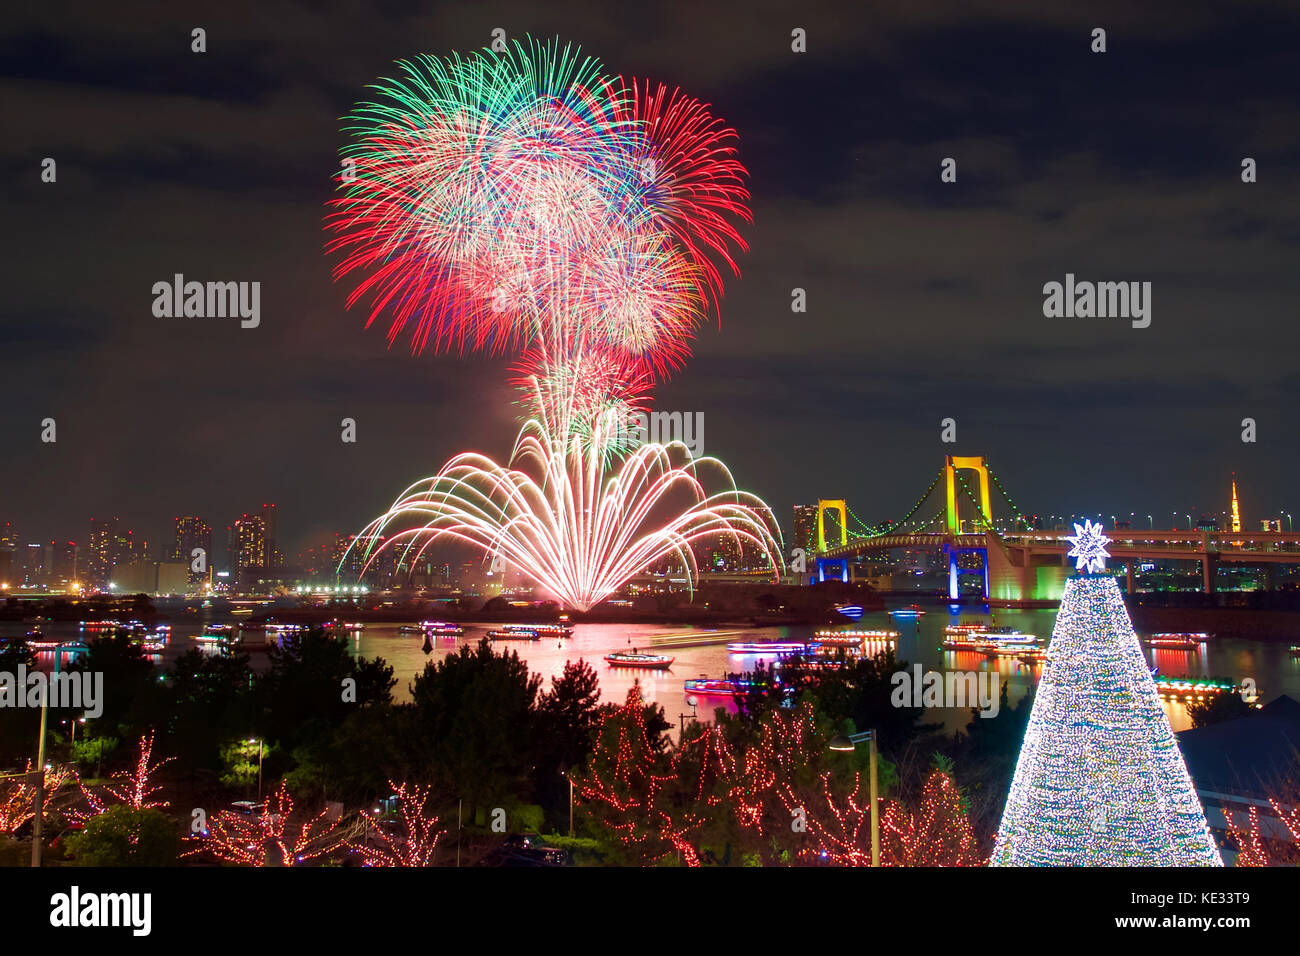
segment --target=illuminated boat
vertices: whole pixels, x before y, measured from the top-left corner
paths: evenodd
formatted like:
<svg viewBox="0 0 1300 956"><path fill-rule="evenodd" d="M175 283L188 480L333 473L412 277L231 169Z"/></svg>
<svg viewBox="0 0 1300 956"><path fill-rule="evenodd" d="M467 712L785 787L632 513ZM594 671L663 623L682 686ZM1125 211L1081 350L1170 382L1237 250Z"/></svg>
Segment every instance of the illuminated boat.
<svg viewBox="0 0 1300 956"><path fill-rule="evenodd" d="M1200 645L1208 639L1208 635L1204 633L1157 633L1152 635L1145 641L1148 645L1154 648L1192 650L1198 649Z"/></svg>
<svg viewBox="0 0 1300 956"><path fill-rule="evenodd" d="M917 605L913 604L906 608L895 609L888 612L891 617L902 619L916 619L924 616L926 612Z"/></svg>
<svg viewBox="0 0 1300 956"><path fill-rule="evenodd" d="M805 653L815 648L817 644L810 644L806 642L733 642L726 645L729 653L736 654L784 654Z"/></svg>
<svg viewBox="0 0 1300 956"><path fill-rule="evenodd" d="M401 633L411 633L420 634L424 633L425 628L421 625L415 624L401 624L397 630Z"/></svg>
<svg viewBox="0 0 1300 956"><path fill-rule="evenodd" d="M90 621L82 621L80 624L80 630L99 631L107 631L116 629L119 622L111 620L92 620Z"/></svg>
<svg viewBox="0 0 1300 956"><path fill-rule="evenodd" d="M338 622L333 625L339 629L352 632L357 632L363 630L364 626L362 622Z"/></svg>
<svg viewBox="0 0 1300 956"><path fill-rule="evenodd" d="M1294 656L1300 656L1300 645L1292 645L1290 648L1290 653Z"/></svg>
<svg viewBox="0 0 1300 956"><path fill-rule="evenodd" d="M854 621L859 621L864 612L864 608L860 605L852 604L837 604L833 609L840 614Z"/></svg>
<svg viewBox="0 0 1300 956"><path fill-rule="evenodd" d="M232 638L232 629L230 625L209 625L199 634L194 636L195 643L216 646L229 644Z"/></svg>
<svg viewBox="0 0 1300 956"><path fill-rule="evenodd" d="M672 665L674 658L662 655L639 653L634 650L630 653L626 652L614 652L605 656L605 660L612 666L648 669L667 669Z"/></svg>
<svg viewBox="0 0 1300 956"><path fill-rule="evenodd" d="M506 625L500 628L488 630L486 636L491 640L520 640L537 641L541 639L541 633L531 626L515 625Z"/></svg>
<svg viewBox="0 0 1300 956"><path fill-rule="evenodd" d="M1182 700L1194 699L1199 700L1220 694L1237 692L1240 688L1235 682L1226 679L1174 677L1156 673L1153 678L1158 692L1161 696Z"/></svg>
<svg viewBox="0 0 1300 956"><path fill-rule="evenodd" d="M707 696L738 696L747 693L755 687L754 682L741 679L713 679L701 676L693 679L685 679L684 684L684 690L688 693Z"/></svg>
<svg viewBox="0 0 1300 956"><path fill-rule="evenodd" d="M979 638L982 645L979 650L988 657L1009 656L1016 656L1037 647L1036 636L1015 632L1007 635L997 634L984 635Z"/></svg>
<svg viewBox="0 0 1300 956"><path fill-rule="evenodd" d="M564 623L551 624L506 625L506 628L517 627L533 631L540 637L553 637L566 638L571 637L574 631L573 627Z"/></svg>
<svg viewBox="0 0 1300 956"><path fill-rule="evenodd" d="M51 650L59 648L63 642L59 639L45 636L39 626L27 631L25 635L25 641L30 648L37 650Z"/></svg>
<svg viewBox="0 0 1300 956"><path fill-rule="evenodd" d="M980 622L963 622L958 624L945 626L944 633L949 636L992 635L1007 635L1019 633L1015 628L1008 626L993 625Z"/></svg>
<svg viewBox="0 0 1300 956"><path fill-rule="evenodd" d="M900 636L900 632L891 630L873 630L852 628L844 629L823 628L814 631L814 637L817 642L831 646L853 647L859 646L865 641L877 642L884 641L896 641Z"/></svg>
<svg viewBox="0 0 1300 956"><path fill-rule="evenodd" d="M1029 664L1033 664L1045 661L1047 658L1047 651L1040 647L1035 647L1031 649L1021 651L1016 656L1019 661Z"/></svg>
<svg viewBox="0 0 1300 956"><path fill-rule="evenodd" d="M458 637L464 634L465 628L455 623L438 621L423 621L420 626L423 631L434 636L443 637Z"/></svg>

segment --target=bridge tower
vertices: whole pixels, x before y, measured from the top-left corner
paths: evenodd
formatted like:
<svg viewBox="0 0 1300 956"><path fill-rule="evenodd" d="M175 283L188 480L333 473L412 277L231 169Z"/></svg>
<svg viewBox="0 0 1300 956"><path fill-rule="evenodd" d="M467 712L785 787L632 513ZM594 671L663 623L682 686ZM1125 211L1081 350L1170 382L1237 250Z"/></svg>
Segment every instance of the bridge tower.
<svg viewBox="0 0 1300 956"><path fill-rule="evenodd" d="M819 552L825 552L826 548L824 517L827 510L838 514L840 521L840 546L846 545L848 540L847 531L847 508L845 499L818 499L817 529L818 539L817 544Z"/></svg>
<svg viewBox="0 0 1300 956"><path fill-rule="evenodd" d="M960 530L956 497L956 471L960 469L972 470L978 473L980 481L980 508L986 525L992 525L989 490L988 469L982 456L946 456L945 469L947 516L947 530L949 534L958 534Z"/></svg>
<svg viewBox="0 0 1300 956"><path fill-rule="evenodd" d="M825 514L828 510L838 515L840 527L839 540L840 547L846 545L848 540L847 529L847 507L845 499L819 499L817 521L817 546L819 555L816 560L816 581L823 582L830 580L838 580L848 584L851 578L849 557L845 556L838 558L823 558L827 546L825 532Z"/></svg>

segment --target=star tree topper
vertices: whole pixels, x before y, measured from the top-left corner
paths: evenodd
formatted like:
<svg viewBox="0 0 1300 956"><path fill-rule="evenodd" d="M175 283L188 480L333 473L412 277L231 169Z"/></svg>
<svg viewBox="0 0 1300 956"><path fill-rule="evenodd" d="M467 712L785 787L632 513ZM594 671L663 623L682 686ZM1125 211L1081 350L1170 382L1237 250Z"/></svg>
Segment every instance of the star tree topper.
<svg viewBox="0 0 1300 956"><path fill-rule="evenodd" d="M1068 557L1076 557L1076 569L1088 573L1105 570L1105 560L1110 557L1104 546L1112 541L1103 534L1103 527L1099 524L1093 524L1090 519L1085 519L1085 525L1074 524L1076 535L1065 538L1075 546L1068 552Z"/></svg>

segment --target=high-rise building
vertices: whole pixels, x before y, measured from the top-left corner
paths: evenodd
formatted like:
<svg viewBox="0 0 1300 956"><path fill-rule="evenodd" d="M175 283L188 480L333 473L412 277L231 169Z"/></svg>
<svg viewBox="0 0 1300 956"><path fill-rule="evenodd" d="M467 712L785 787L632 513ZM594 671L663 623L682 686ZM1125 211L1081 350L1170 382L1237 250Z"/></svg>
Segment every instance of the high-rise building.
<svg viewBox="0 0 1300 956"><path fill-rule="evenodd" d="M190 586L200 586L209 581L212 571L212 532L207 522L200 518L191 516L175 517L174 526L174 541L170 556L172 561L184 563L192 569L188 572ZM201 550L204 558L202 571L192 570L195 559L195 550Z"/></svg>
<svg viewBox="0 0 1300 956"><path fill-rule="evenodd" d="M802 549L809 554L816 550L818 506L814 505L794 505L794 522L791 546Z"/></svg>
<svg viewBox="0 0 1300 956"><path fill-rule="evenodd" d="M20 584L29 588L38 586L44 583L45 559L45 551L42 544L34 542L28 542L21 550Z"/></svg>
<svg viewBox="0 0 1300 956"><path fill-rule="evenodd" d="M84 567L83 574L87 583L92 587L105 588L112 582L112 573L115 568L147 557L148 547L147 541L137 539L131 529L122 530L119 519L115 516L107 519L91 519L87 547L82 556Z"/></svg>
<svg viewBox="0 0 1300 956"><path fill-rule="evenodd" d="M279 548L277 512L275 503L263 503L260 513L263 521L265 540L262 566L269 568L280 567L283 563L283 556Z"/></svg>
<svg viewBox="0 0 1300 956"><path fill-rule="evenodd" d="M108 586L114 564L114 545L116 540L118 519L114 517L105 519L91 518L85 565L85 576L89 585L102 588Z"/></svg>
<svg viewBox="0 0 1300 956"><path fill-rule="evenodd" d="M261 514L252 515L245 513L234 523L233 530L231 571L237 576L247 568L266 568L267 542L265 520Z"/></svg>
<svg viewBox="0 0 1300 956"><path fill-rule="evenodd" d="M78 582L79 547L74 541L52 541L46 546L45 567L45 581L51 588L65 589Z"/></svg>

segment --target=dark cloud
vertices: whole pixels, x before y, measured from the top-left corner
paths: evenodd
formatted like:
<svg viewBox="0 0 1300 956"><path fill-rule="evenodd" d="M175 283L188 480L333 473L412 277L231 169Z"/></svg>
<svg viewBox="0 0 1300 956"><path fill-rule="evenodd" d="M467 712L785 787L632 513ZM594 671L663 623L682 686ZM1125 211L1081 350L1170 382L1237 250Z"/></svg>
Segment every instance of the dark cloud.
<svg viewBox="0 0 1300 956"><path fill-rule="evenodd" d="M1221 510L1235 469L1248 518L1294 503L1287 478L1296 467L1297 331L1300 129L1294 95L1300 12L1271 2L1217 9L1103 3L1081 13L1041 2L727 4L272 2L249 4L28 6L9 15L0 34L0 85L7 107L3 145L6 301L0 308L0 352L5 358L0 514L32 538L83 537L90 514L117 513L159 541L174 513L197 512L219 526L265 500L277 500L291 546L310 532L353 529L453 453L472 447L505 457L517 428L505 357L410 355L346 307L322 251L321 223L346 109L399 57L482 47L494 27L577 40L612 71L657 78L708 101L740 133L755 213L741 277L728 283L721 322L700 330L693 360L655 393L659 408L704 411L707 447L784 516L794 502L846 495L859 515L885 517L909 506L952 447L939 443L939 419L957 418L960 453L987 453L1023 506L1040 511ZM261 280L264 325L243 331L235 321L154 319L149 288L179 272L191 278ZM1155 318L1145 331L1115 320L1045 320L1042 284L1065 276L1152 281ZM1089 54L1088 30L1106 26L1111 53ZM39 444L39 421L58 417L59 444ZM337 441L342 417L359 420L358 446ZM191 27L208 29L209 54L188 53ZM43 156L59 159L58 185L38 182ZM939 160L958 158L958 184L939 183ZM1237 440L1244 416L1259 420L1259 444ZM1260 182L1239 183L1244 155L1259 160ZM789 52L790 29L808 29L809 53ZM789 312L794 287L807 290L809 312Z"/></svg>

